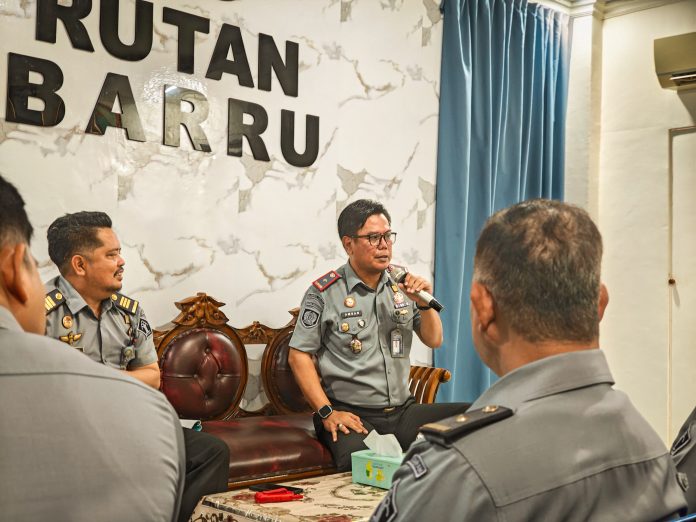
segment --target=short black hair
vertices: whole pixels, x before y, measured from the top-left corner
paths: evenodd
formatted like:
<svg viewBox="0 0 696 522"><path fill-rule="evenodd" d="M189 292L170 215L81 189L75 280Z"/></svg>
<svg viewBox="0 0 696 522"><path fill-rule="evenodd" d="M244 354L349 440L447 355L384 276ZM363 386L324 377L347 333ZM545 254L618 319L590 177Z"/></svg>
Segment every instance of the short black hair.
<svg viewBox="0 0 696 522"><path fill-rule="evenodd" d="M357 234L358 230L363 227L367 220L373 215L383 214L391 226L391 218L389 213L383 205L377 201L366 199L361 199L353 202L346 206L340 214L337 222L339 238L346 236L352 237Z"/></svg>
<svg viewBox="0 0 696 522"><path fill-rule="evenodd" d="M596 226L586 211L576 206L552 200L537 199L523 202L498 212L488 219L478 239L474 263L474 279L488 288L502 313L507 317L513 330L530 342L549 341L592 342L599 334L598 306L601 281L602 238Z"/></svg>
<svg viewBox="0 0 696 522"><path fill-rule="evenodd" d="M17 189L0 175L0 247L4 246L12 242L14 243L19 242L29 245L33 234L33 228L29 220L24 207L25 203Z"/></svg>
<svg viewBox="0 0 696 522"><path fill-rule="evenodd" d="M56 219L49 227L47 233L49 257L57 266L62 274L65 273L73 256L86 250L91 251L101 246L102 243L97 236L98 228L112 228L112 221L106 213L97 211L83 211L71 214L67 214Z"/></svg>

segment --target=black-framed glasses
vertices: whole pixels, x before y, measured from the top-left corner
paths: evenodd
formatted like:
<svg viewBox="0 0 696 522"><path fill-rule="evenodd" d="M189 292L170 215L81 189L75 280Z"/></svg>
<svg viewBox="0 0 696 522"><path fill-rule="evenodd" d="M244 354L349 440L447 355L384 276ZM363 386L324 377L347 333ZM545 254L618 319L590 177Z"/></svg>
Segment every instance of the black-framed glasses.
<svg viewBox="0 0 696 522"><path fill-rule="evenodd" d="M376 247L380 244L383 238L386 244L394 244L396 240L397 233L390 231L382 234L377 233L360 235L350 236L353 238L362 238L367 239L371 246Z"/></svg>

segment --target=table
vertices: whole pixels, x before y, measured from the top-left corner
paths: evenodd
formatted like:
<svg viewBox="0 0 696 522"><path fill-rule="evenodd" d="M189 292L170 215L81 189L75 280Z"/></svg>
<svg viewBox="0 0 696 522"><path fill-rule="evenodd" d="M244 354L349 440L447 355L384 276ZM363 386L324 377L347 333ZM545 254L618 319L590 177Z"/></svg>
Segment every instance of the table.
<svg viewBox="0 0 696 522"><path fill-rule="evenodd" d="M263 504L255 504L254 492L248 489L242 489L203 497L191 518L191 522L244 522L248 521L263 522L344 522L367 521L377 505L388 492L384 489L352 483L351 472L280 483L284 485L296 486L304 489L304 498L299 501Z"/></svg>

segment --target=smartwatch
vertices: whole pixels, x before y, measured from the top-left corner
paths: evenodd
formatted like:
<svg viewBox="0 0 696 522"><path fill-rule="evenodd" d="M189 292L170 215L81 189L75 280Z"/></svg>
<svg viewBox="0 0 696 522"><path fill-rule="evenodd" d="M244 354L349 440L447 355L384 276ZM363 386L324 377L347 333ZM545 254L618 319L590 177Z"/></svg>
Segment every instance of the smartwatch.
<svg viewBox="0 0 696 522"><path fill-rule="evenodd" d="M317 412L321 419L325 419L329 417L333 412L333 407L332 409L331 405L327 404L327 405L322 406Z"/></svg>

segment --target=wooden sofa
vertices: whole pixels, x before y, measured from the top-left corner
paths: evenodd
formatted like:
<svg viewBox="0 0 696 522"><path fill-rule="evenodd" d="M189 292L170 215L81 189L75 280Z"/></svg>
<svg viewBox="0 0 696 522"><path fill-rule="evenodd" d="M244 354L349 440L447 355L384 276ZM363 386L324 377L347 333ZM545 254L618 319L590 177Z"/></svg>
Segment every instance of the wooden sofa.
<svg viewBox="0 0 696 522"><path fill-rule="evenodd" d="M299 310L291 310L291 321L283 327L272 328L258 322L242 328L230 327L227 317L219 308L225 304L203 293L175 303L180 312L172 322L155 330L154 336L161 372L161 389L183 419L201 419L204 430L224 440L230 448L230 473L228 485L233 488L264 482L275 482L333 473L335 469L330 453L317 439L312 420L312 414L298 387L288 364L289 343ZM249 376L246 345L265 344L261 365L261 378L268 403L256 411L247 411L239 407ZM450 373L445 369L417 366L411 366L409 386L416 399L422 403L433 403L440 383L450 380Z"/></svg>

